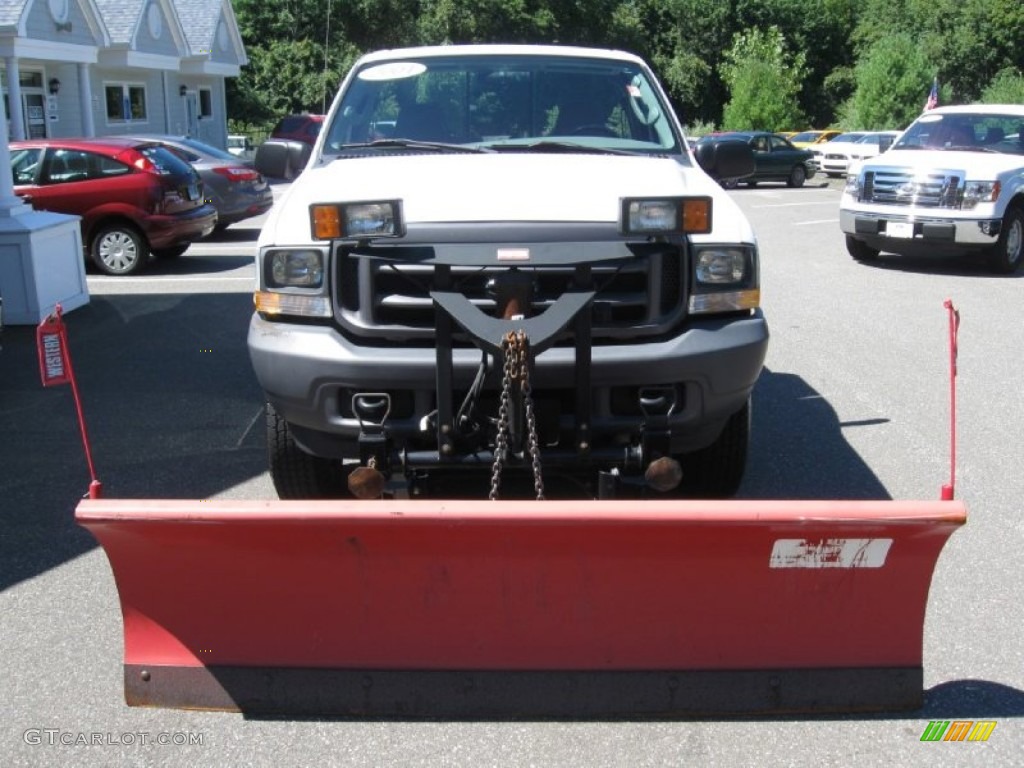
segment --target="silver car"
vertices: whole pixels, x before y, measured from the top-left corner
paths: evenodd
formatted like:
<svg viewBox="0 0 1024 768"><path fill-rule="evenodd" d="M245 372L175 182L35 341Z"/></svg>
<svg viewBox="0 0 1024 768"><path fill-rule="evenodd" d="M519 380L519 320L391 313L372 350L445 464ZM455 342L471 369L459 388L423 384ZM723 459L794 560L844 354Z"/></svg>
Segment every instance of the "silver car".
<svg viewBox="0 0 1024 768"><path fill-rule="evenodd" d="M232 224L265 213L273 205L273 193L267 179L250 164L226 151L189 137L165 135L142 135L137 137L162 144L192 165L202 178L208 200L218 211L217 232Z"/></svg>

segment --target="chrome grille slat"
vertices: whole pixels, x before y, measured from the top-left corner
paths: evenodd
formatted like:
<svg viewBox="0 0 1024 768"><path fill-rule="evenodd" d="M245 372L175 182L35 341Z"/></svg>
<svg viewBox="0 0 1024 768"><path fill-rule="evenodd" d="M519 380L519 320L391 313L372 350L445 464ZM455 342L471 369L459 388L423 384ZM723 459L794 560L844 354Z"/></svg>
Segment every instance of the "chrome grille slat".
<svg viewBox="0 0 1024 768"><path fill-rule="evenodd" d="M924 174L911 173L903 169L883 169L865 172L862 186L861 201L885 204L943 208L957 208L960 204L963 192L963 174L952 171L943 171Z"/></svg>

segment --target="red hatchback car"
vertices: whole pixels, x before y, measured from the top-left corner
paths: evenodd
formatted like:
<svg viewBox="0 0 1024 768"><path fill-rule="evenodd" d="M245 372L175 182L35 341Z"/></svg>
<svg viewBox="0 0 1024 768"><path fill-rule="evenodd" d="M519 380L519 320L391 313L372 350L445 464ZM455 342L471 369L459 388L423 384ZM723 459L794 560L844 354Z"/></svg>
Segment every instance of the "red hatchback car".
<svg viewBox="0 0 1024 768"><path fill-rule="evenodd" d="M274 127L270 135L270 139L290 140L299 141L310 145L314 144L322 127L325 116L317 114L294 114L283 117Z"/></svg>
<svg viewBox="0 0 1024 768"><path fill-rule="evenodd" d="M166 148L154 142L118 137L98 139L49 139L11 142L10 149L14 191L36 209L80 216L84 250L100 270L111 275L132 275L144 267L150 255L165 258L180 256L192 242L210 234L217 224L217 208L206 202L202 181L191 165Z"/></svg>

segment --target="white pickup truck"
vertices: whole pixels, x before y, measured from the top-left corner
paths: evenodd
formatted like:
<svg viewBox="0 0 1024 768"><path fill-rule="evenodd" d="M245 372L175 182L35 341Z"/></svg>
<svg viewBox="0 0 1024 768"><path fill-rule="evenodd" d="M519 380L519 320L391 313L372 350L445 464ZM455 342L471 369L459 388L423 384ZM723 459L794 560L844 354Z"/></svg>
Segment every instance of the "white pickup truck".
<svg viewBox="0 0 1024 768"><path fill-rule="evenodd" d="M887 151L851 169L840 205L840 223L850 255L861 262L877 259L881 251L903 255L974 254L984 257L994 273L1016 273L1024 259L1024 105L975 105L946 106L923 113Z"/></svg>
<svg viewBox="0 0 1024 768"><path fill-rule="evenodd" d="M305 168L271 212L258 240L258 290L247 342L255 372L266 395L271 476L283 499L347 495L374 498L401 475L416 493L428 488L431 475L454 473L467 488L475 476L496 495L502 472L532 476L541 496L540 468L604 497L623 491L728 497L743 478L750 421L749 398L764 361L769 331L760 307L758 247L749 222L713 178L751 174L754 158L746 144L734 142L690 152L670 103L647 64L629 53L566 46L437 46L380 52L363 57L344 81Z"/></svg>

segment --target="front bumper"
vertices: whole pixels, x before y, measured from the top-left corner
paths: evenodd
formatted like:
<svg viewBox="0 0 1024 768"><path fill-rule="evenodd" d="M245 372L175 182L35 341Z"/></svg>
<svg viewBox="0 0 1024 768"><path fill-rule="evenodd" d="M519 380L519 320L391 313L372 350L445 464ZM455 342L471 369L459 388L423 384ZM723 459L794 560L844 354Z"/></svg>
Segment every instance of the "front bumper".
<svg viewBox="0 0 1024 768"><path fill-rule="evenodd" d="M432 348L360 347L331 327L271 322L254 313L248 335L248 345L255 374L270 403L292 427L298 441L313 453L343 458L356 456L360 425L349 409L353 393L388 392L395 402L409 403L406 412L399 408L389 421L389 431L399 441L422 432L422 419L436 407L437 353ZM644 419L630 410L632 390L663 385L675 388L678 406L668 418L673 451L682 452L704 448L716 438L724 422L746 402L763 367L769 335L764 315L758 310L746 316L691 320L683 333L666 341L627 345L595 345L591 350L590 379L593 412L590 424L595 442L625 442L637 436ZM572 347L552 347L537 355L531 384L539 401L548 395L570 414L576 354ZM461 392L469 388L483 356L478 349L452 349L452 388ZM491 365L487 388L496 389L497 380Z"/></svg>
<svg viewBox="0 0 1024 768"><path fill-rule="evenodd" d="M950 247L957 250L981 249L995 246L1000 235L1001 220L997 218L956 218L917 211L909 212L863 212L840 209L840 228L846 234L851 235L883 250L898 252L919 246ZM898 225L909 225L909 229Z"/></svg>

